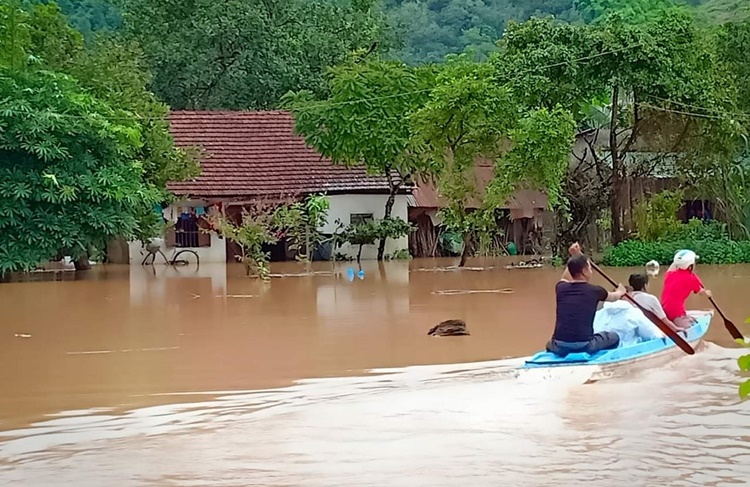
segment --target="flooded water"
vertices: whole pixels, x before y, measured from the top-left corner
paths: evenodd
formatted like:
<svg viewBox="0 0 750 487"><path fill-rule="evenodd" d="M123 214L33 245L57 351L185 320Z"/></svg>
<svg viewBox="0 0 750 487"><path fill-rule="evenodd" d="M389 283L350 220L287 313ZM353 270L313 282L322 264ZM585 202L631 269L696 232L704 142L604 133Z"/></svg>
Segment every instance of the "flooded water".
<svg viewBox="0 0 750 487"><path fill-rule="evenodd" d="M579 485L747 485L750 478L750 404L738 401L737 350L716 315L705 346L692 357L682 356L658 368L635 371L625 377L584 385L574 377L535 383L518 381L514 369L548 340L554 320L554 285L561 271L549 269L507 270L498 262L472 262L496 267L485 271L444 269L451 261L414 261L364 265L365 279L347 280L347 266L316 265L316 276L275 278L269 286L243 277L240 267L208 266L178 268L108 267L71 282L7 284L0 286L0 387L0 484L24 486L318 486ZM749 335L743 318L750 315L750 266L700 267L698 272L726 313ZM471 337L430 338L428 328L450 317L466 320ZM296 263L274 266L274 273L293 274L303 271ZM707 310L709 303L691 296L688 307ZM631 269L609 270L614 279L625 280ZM660 292L661 278L654 279L651 292Z"/></svg>

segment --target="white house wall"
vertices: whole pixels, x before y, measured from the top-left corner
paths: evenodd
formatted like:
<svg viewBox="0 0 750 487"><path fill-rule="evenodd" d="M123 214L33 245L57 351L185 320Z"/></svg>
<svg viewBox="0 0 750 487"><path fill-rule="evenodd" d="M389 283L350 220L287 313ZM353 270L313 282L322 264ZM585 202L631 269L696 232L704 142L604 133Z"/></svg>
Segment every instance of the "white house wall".
<svg viewBox="0 0 750 487"><path fill-rule="evenodd" d="M321 230L325 233L333 233L336 229L336 220L338 219L345 225L349 225L351 221L350 216L354 214L372 214L374 219L383 219L387 195L346 194L328 196L330 204L328 223ZM396 195L391 217L398 217L407 222L408 220L407 195ZM408 236L397 240L389 239L386 246L386 255L391 255L400 250L408 249ZM362 259L377 259L377 245L368 245L363 248ZM355 258L358 251L358 246L351 246L344 244L336 251Z"/></svg>
<svg viewBox="0 0 750 487"><path fill-rule="evenodd" d="M178 252L182 250L190 250L195 252L199 256L201 264L226 263L226 241L214 232L210 232L210 247L187 247L163 248L162 250L169 260ZM161 212L168 221L172 221L175 215L180 207L199 207L210 206L207 202L199 200L187 200L169 206ZM139 240L129 242L129 263L132 265L140 265L146 254ZM193 262L195 258L188 253L184 253L179 257L189 262ZM157 265L164 263L164 259L157 254L156 261Z"/></svg>

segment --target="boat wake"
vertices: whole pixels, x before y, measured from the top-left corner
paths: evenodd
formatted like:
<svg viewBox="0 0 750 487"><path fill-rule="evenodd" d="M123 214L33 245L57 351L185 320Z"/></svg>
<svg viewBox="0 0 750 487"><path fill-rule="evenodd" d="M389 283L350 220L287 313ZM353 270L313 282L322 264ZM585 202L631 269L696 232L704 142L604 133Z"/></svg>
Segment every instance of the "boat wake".
<svg viewBox="0 0 750 487"><path fill-rule="evenodd" d="M639 485L718 485L750 476L750 445L737 440L750 422L750 411L738 405L736 359L742 352L708 343L697 355L677 358L657 368L639 370L582 388L587 378L573 367L558 368L555 376L535 377L516 373L527 357L477 363L375 369L367 376L298 381L295 386L275 390L191 393L193 402L136 409L121 413L103 410L63 414L21 430L0 433L0 482L4 485L119 485L127 478L127 485L205 485L324 486L331 485L398 486L499 485L614 485L625 481ZM673 473L699 470L700 477L676 478Z"/></svg>

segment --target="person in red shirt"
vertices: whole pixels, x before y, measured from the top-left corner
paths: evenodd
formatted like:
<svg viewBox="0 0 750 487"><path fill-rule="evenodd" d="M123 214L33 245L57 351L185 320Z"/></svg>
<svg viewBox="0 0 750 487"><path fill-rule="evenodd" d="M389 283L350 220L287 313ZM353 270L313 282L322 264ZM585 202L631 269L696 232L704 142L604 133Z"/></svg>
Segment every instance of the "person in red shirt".
<svg viewBox="0 0 750 487"><path fill-rule="evenodd" d="M668 319L672 321L678 329L688 329L696 320L688 315L684 304L691 293L703 294L710 298L712 295L710 291L704 287L700 279L694 272L696 261L698 257L695 253L689 250L680 250L675 255L673 263L665 275L664 285L661 296L661 303Z"/></svg>

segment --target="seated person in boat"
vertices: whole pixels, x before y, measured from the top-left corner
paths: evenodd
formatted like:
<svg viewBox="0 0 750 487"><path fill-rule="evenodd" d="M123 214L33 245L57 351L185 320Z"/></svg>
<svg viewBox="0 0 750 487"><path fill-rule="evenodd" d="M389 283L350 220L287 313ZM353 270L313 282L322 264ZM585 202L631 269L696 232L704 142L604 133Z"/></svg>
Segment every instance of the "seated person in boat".
<svg viewBox="0 0 750 487"><path fill-rule="evenodd" d="M689 250L680 250L675 254L674 261L665 275L664 285L661 297L661 303L668 318L675 324L678 329L687 329L695 323L695 319L687 314L685 303L691 293L703 294L709 298L712 296L711 291L705 288L698 276L694 272L696 261L698 257L695 253Z"/></svg>
<svg viewBox="0 0 750 487"><path fill-rule="evenodd" d="M570 353L584 352L592 354L602 350L618 348L619 336L612 332L594 333L593 323L599 302L613 302L622 298L627 290L620 284L616 292L609 292L603 287L589 283L592 273L592 268L587 256L581 252L580 246L576 243L570 247L569 252L571 256L561 279L556 286L556 323L553 335L546 348L549 352L564 356Z"/></svg>
<svg viewBox="0 0 750 487"><path fill-rule="evenodd" d="M620 339L619 346L627 347L644 341L665 337L664 333L635 305L625 299L614 302L604 303L601 309L596 312L594 323L594 333L611 332L617 333ZM636 302L662 319L667 326L671 326L671 322L666 317L657 298L646 292L648 277L640 274L632 274L629 280L630 285L626 288Z"/></svg>
<svg viewBox="0 0 750 487"><path fill-rule="evenodd" d="M658 298L647 291L649 279L648 275L644 274L632 274L629 278L629 284L632 289L631 297L641 306L650 311L666 325L674 330L679 330L676 326L667 316Z"/></svg>

